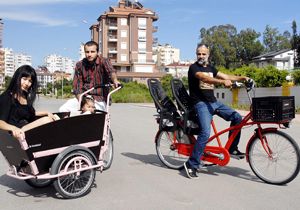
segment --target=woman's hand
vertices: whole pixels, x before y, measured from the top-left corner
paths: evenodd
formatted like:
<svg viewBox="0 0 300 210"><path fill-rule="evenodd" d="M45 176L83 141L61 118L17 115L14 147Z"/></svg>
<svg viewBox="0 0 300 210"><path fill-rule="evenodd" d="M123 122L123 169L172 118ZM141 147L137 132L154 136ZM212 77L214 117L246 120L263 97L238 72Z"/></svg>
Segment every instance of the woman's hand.
<svg viewBox="0 0 300 210"><path fill-rule="evenodd" d="M54 121L61 119L56 115L54 115L50 112L40 111L38 112L36 112L36 116L38 116L42 117L47 116Z"/></svg>
<svg viewBox="0 0 300 210"><path fill-rule="evenodd" d="M16 127L12 130L12 134L15 138L20 139L25 139L25 132L21 129Z"/></svg>
<svg viewBox="0 0 300 210"><path fill-rule="evenodd" d="M51 114L53 113L48 112L47 115L47 116L53 120L54 121L58 120L60 118L56 115Z"/></svg>

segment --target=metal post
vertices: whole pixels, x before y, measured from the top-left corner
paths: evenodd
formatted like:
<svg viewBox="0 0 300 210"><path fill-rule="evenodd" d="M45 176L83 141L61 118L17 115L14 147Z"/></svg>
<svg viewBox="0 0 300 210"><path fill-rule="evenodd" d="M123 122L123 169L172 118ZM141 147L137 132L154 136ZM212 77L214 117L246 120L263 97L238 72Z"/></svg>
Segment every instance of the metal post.
<svg viewBox="0 0 300 210"><path fill-rule="evenodd" d="M62 100L63 98L63 83L64 77L63 76L63 72L61 72L62 78L62 83L61 81L62 87Z"/></svg>

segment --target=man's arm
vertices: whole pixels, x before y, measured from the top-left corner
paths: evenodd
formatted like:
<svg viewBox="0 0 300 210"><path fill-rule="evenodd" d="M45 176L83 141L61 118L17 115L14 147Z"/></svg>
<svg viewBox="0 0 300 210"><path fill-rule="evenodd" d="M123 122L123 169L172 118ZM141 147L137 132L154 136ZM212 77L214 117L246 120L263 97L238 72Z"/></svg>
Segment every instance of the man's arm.
<svg viewBox="0 0 300 210"><path fill-rule="evenodd" d="M230 87L232 84L233 83L229 80L224 79L220 78L217 78L211 77L202 72L197 72L195 75L197 79L198 79L206 83L211 84L219 84L227 86L225 87ZM218 73L217 76L219 73L218 71Z"/></svg>
<svg viewBox="0 0 300 210"><path fill-rule="evenodd" d="M118 87L118 86L120 83L117 78L116 70L113 67L109 59L105 59L104 62L104 66L106 70L110 75L111 82L112 82L115 88Z"/></svg>
<svg viewBox="0 0 300 210"><path fill-rule="evenodd" d="M224 80L239 81L248 81L246 80L251 79L245 76L241 76L231 75L225 74L221 72L218 72L217 74L217 78L223 79Z"/></svg>
<svg viewBox="0 0 300 210"><path fill-rule="evenodd" d="M74 73L73 84L73 92L76 98L79 100L79 98L80 94L84 91L82 91L83 86L82 75L81 77L82 73L82 69L80 65L80 64L77 63L75 67Z"/></svg>

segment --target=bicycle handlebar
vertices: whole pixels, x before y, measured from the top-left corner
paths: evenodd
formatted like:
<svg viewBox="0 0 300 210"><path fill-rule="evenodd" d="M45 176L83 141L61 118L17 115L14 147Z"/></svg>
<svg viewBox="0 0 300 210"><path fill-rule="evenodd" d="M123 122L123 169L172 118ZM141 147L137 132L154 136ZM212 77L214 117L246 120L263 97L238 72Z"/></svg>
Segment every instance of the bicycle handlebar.
<svg viewBox="0 0 300 210"><path fill-rule="evenodd" d="M106 88L113 87L113 84L109 83L107 84L103 84L94 86L94 89L102 88ZM121 87L122 89L123 85L119 83L117 87L115 88Z"/></svg>
<svg viewBox="0 0 300 210"><path fill-rule="evenodd" d="M107 83L109 84L105 84L97 85L91 88L80 94L78 99L79 103L80 104L84 95L90 92L95 89L102 88L108 88L113 87L113 84ZM117 89L115 89L108 94L107 102L105 103L109 104L110 96L110 95L116 91L117 91L122 88L123 88L123 85L119 83L117 87L115 88Z"/></svg>
<svg viewBox="0 0 300 210"><path fill-rule="evenodd" d="M253 79L250 79L244 82L239 82L235 81L232 85L232 87L236 88L245 87L247 91L248 92L252 90L255 86L254 81Z"/></svg>

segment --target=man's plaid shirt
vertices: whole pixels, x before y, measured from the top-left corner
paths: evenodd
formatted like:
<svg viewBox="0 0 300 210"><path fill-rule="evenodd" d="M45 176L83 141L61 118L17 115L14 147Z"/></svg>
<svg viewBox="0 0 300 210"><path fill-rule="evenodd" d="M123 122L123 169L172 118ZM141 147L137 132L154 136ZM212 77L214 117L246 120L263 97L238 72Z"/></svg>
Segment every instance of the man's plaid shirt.
<svg viewBox="0 0 300 210"><path fill-rule="evenodd" d="M106 84L111 82L111 73L116 72L116 71L113 67L109 59L98 56L95 61L93 65L90 64L86 58L76 63L74 76L73 83L73 93L76 95L80 94L89 89L97 85ZM98 101L106 101L106 100L109 90L108 88L98 88L89 93L90 94Z"/></svg>

